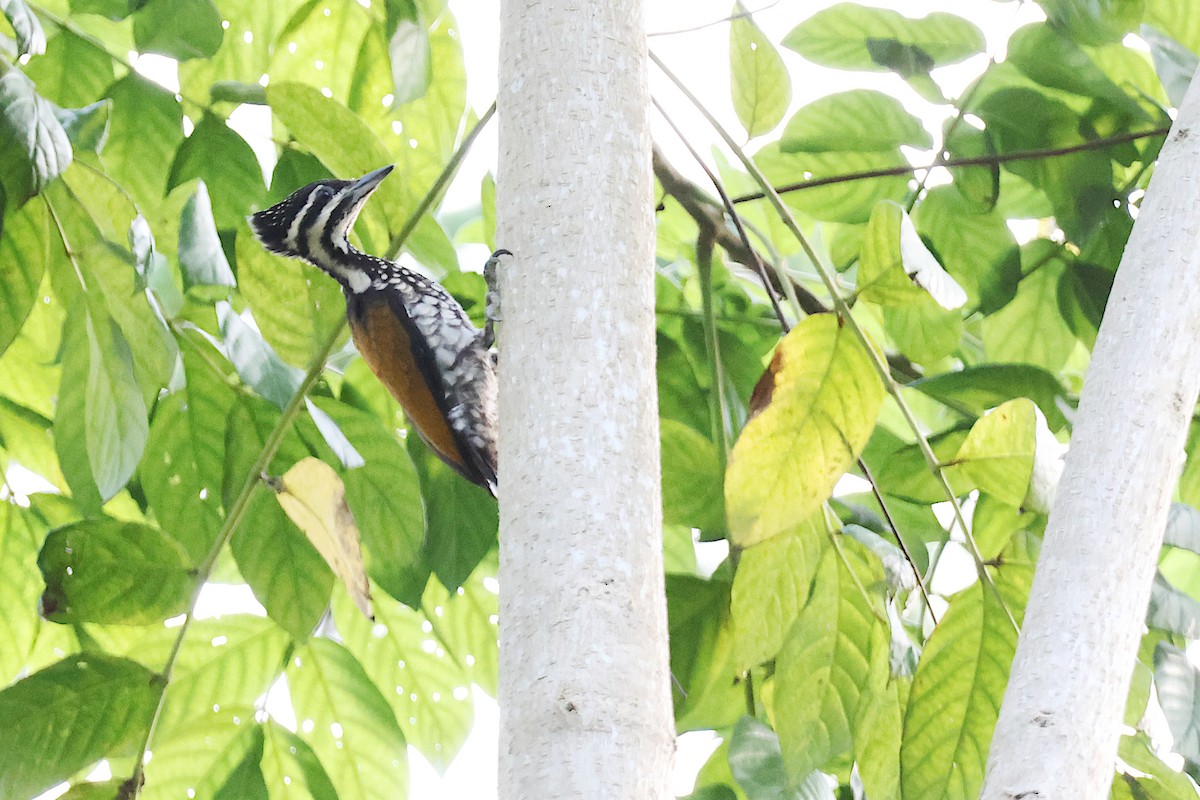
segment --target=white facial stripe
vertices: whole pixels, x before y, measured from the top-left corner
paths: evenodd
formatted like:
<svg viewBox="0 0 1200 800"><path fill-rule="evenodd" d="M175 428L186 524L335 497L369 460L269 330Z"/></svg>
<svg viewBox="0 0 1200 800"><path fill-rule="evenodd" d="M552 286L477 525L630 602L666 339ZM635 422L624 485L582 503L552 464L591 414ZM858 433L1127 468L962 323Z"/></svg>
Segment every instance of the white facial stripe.
<svg viewBox="0 0 1200 800"><path fill-rule="evenodd" d="M315 201L316 196L316 192L311 192L300 212L294 217L288 231L285 242L290 249L294 251L299 250L299 242L297 238L300 226L306 214Z"/></svg>

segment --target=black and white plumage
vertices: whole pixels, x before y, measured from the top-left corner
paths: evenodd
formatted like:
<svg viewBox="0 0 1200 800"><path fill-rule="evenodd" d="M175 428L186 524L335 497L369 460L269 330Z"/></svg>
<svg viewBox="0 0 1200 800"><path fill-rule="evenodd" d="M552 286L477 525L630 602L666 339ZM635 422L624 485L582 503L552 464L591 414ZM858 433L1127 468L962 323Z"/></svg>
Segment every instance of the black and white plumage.
<svg viewBox="0 0 1200 800"><path fill-rule="evenodd" d="M411 424L439 457L466 478L496 493L496 376L490 336L474 326L460 304L437 282L383 258L359 252L347 238L366 200L393 168L388 165L355 181L323 180L304 186L276 205L248 218L254 234L268 251L305 260L334 277L342 287L347 303L347 315L357 349L380 380L402 406Z"/></svg>

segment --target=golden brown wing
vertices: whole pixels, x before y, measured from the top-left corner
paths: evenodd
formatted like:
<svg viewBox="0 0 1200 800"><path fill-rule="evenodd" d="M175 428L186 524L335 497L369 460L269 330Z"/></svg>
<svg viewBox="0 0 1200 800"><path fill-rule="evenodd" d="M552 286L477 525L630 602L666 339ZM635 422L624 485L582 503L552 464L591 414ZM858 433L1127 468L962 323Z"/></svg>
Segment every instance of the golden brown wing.
<svg viewBox="0 0 1200 800"><path fill-rule="evenodd" d="M409 321L395 312L385 296L372 294L356 297L349 310L350 325L356 347L370 368L400 404L412 425L441 459L472 481L480 482L475 476L476 470L465 460L455 435L448 425L444 411L445 398L435 396L434 391L442 392L440 379L425 372L430 368L427 354L417 352L408 327ZM426 366L422 369L422 357Z"/></svg>

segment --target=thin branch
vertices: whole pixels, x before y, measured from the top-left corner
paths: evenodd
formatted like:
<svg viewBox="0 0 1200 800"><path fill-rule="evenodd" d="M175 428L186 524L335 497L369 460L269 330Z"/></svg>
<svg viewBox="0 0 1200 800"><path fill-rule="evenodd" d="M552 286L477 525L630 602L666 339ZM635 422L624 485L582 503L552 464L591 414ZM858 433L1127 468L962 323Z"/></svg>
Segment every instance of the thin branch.
<svg viewBox="0 0 1200 800"><path fill-rule="evenodd" d="M193 618L199 595L215 566L220 553L238 529L262 474L267 468L304 404L305 397L323 373L327 362L341 340L346 324L344 320L330 335L312 361L303 379L268 435L258 456L248 471L239 493L231 505L224 522L208 554L196 571L196 584L186 617L180 628L160 675L161 690L152 719L134 766L134 773L125 784L128 795L136 800L143 782L146 757L164 706L174 667ZM404 239L416 226L416 219L430 208L437 195L450 179L482 128L492 116L490 111L476 123L406 224L402 228L402 235L394 238L385 257L393 260L403 245Z"/></svg>
<svg viewBox="0 0 1200 800"><path fill-rule="evenodd" d="M762 259L726 225L723 209L697 186L674 169L655 147L653 151L653 166L655 174L665 192L676 200L699 226L712 228L717 243L737 262L751 265ZM807 315L828 312L828 307L805 287L797 285L795 289L800 307ZM784 294L783 286L778 277L770 272L765 274L770 288L766 291Z"/></svg>
<svg viewBox="0 0 1200 800"><path fill-rule="evenodd" d="M831 176L772 187L775 193L781 194L874 178L910 175L922 170L931 170L939 167L948 168L975 166L1000 165L1013 162L1047 159L1083 152L1098 150L1147 138L1164 137L1169 133L1169 128L1161 127L1143 131L1129 132L1109 137L1094 139L1074 145L1052 148L1017 151L980 156L937 160L932 164L924 166L905 165ZM737 204L766 198L765 192L755 192L733 197L732 202Z"/></svg>
<svg viewBox="0 0 1200 800"><path fill-rule="evenodd" d="M726 211L732 221L740 239L753 260L749 265L759 277L767 294L774 312L784 333L791 329L779 304L777 296L762 259L752 245L740 218L721 182L659 102L652 97L652 101L655 107L706 174L719 194ZM783 271L780 264L773 264L773 271L777 275L778 281L786 290L791 282ZM798 299L793 292L788 295L793 304L798 306ZM664 160L655 148L655 158L660 161Z"/></svg>
<svg viewBox="0 0 1200 800"><path fill-rule="evenodd" d="M783 0L775 0L753 11L744 11L705 23L688 28L648 33L646 37L659 37L677 35L695 32L743 18L749 17L778 5Z"/></svg>
<svg viewBox="0 0 1200 800"><path fill-rule="evenodd" d="M496 101L493 102L468 133L445 167L399 232L389 243L387 258L392 259L397 257L404 243L415 229L420 219L440 197L442 192L454 175L479 134L494 115L497 108Z"/></svg>
<svg viewBox="0 0 1200 800"><path fill-rule="evenodd" d="M697 243L697 263L701 292L702 314L701 322L704 333L706 354L712 386L709 395L710 415L714 439L719 444L718 456L723 474L735 436L733 429L726 390L726 377L721 357L716 325L713 319L714 305L712 286L712 268L714 237L711 230L702 228Z"/></svg>
<svg viewBox="0 0 1200 800"><path fill-rule="evenodd" d="M874 496L881 509L883 515L887 524L891 529L903 554L913 571L923 600L935 625L939 623L931 604L930 597L926 584L921 572L908 548L888 507L886 500L865 460L858 458L858 465L864 476L870 485Z"/></svg>
<svg viewBox="0 0 1200 800"><path fill-rule="evenodd" d="M929 468L936 478L954 513L954 518L962 531L975 564L979 579L993 593L1016 629L1016 621L988 572L972 533L967 525L961 505L923 432L922 427L900 391L900 387L891 377L886 361L881 357L868 336L851 312L849 305L839 291L831 270L820 258L790 211L754 162L711 113L675 74L650 50L649 57L703 115L762 189L764 194L807 255L829 292L838 315L862 344L879 378L901 412L914 435Z"/></svg>

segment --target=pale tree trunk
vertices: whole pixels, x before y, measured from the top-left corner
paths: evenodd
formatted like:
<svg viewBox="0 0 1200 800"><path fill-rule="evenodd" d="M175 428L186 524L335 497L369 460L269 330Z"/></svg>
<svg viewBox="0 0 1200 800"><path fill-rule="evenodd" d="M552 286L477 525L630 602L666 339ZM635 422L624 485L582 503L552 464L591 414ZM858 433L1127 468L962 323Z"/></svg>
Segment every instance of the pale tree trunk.
<svg viewBox="0 0 1200 800"><path fill-rule="evenodd" d="M1121 262L1088 370L1064 474L1052 508L1011 675L992 744L983 794L984 800L1100 800L1109 796L1122 717L1171 496L1178 480L1187 430L1200 388L1200 274L1200 80L1193 80L1160 158Z"/></svg>
<svg viewBox="0 0 1200 800"><path fill-rule="evenodd" d="M517 256L501 267L500 392L500 798L600 798L651 800L666 797L674 745L662 561L653 279L654 230L645 45L641 0L594 3L504 1L502 9L499 93L498 244Z"/></svg>

